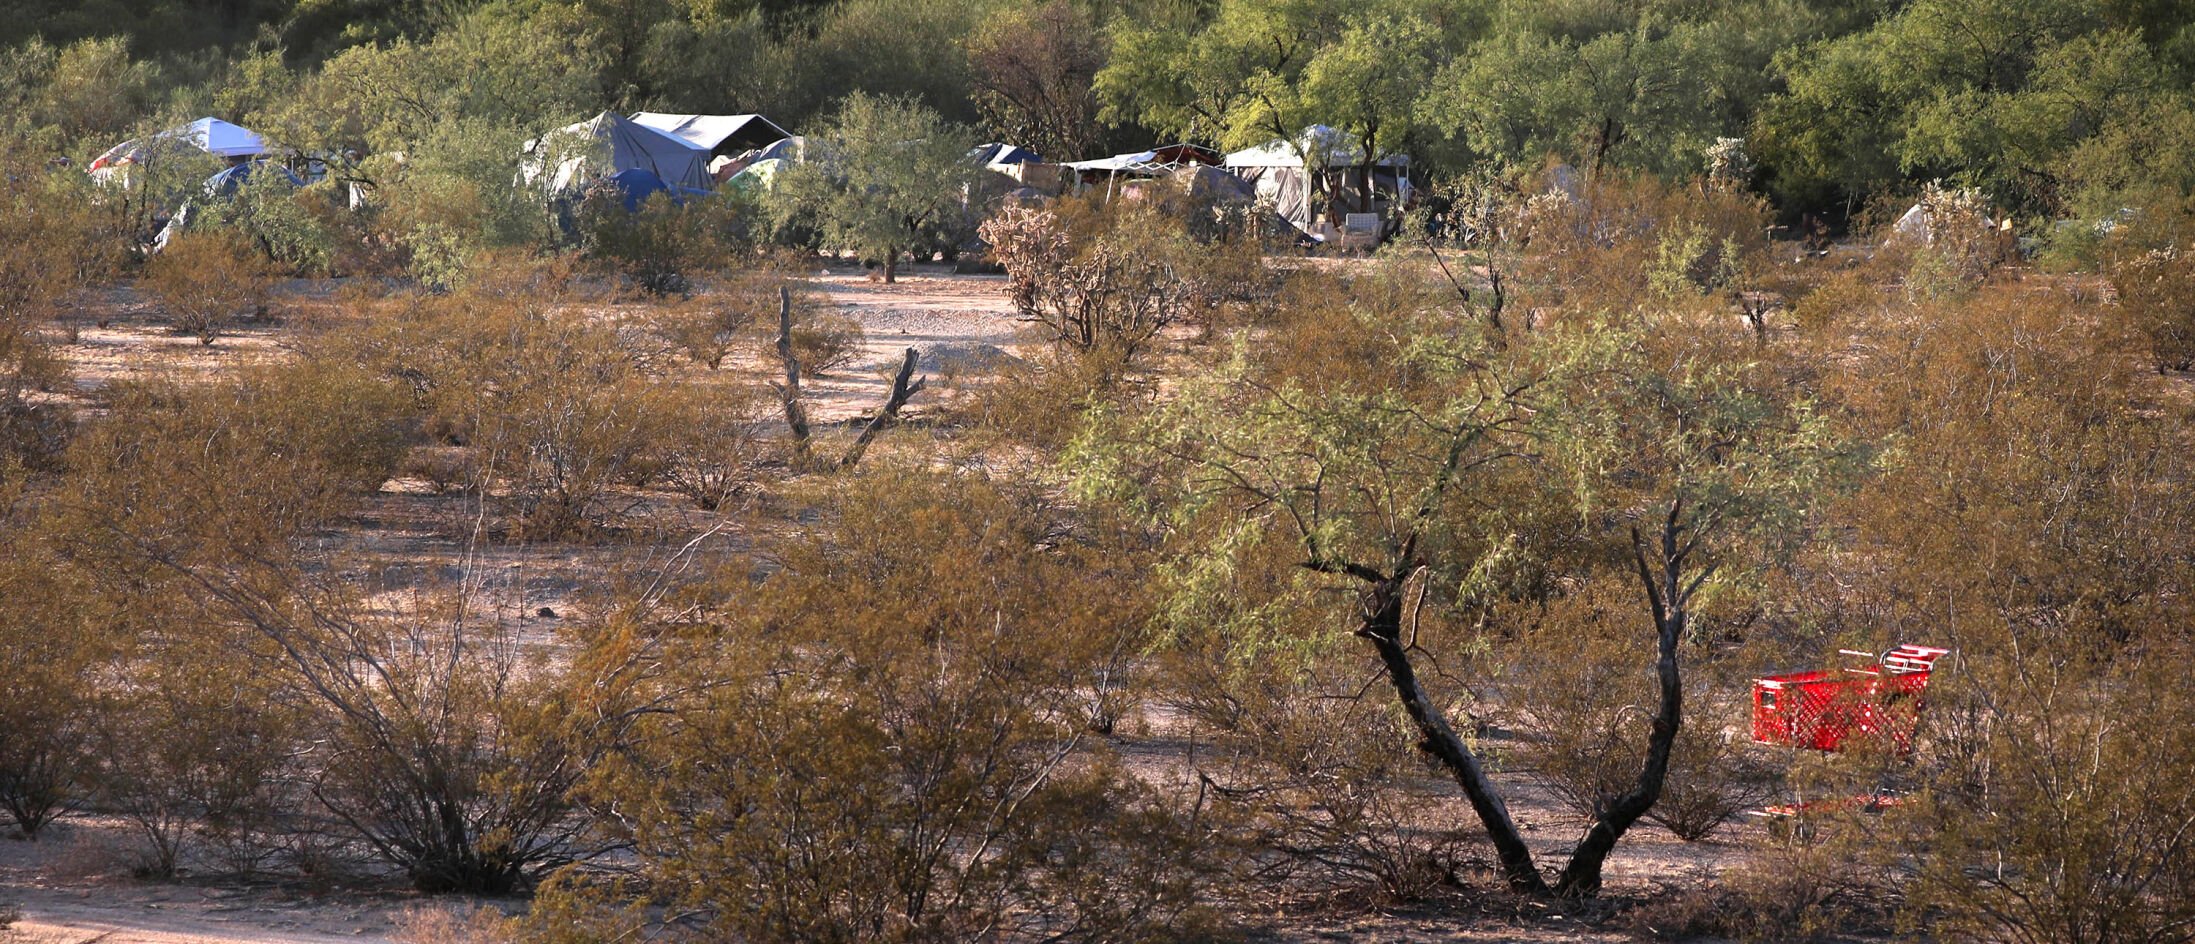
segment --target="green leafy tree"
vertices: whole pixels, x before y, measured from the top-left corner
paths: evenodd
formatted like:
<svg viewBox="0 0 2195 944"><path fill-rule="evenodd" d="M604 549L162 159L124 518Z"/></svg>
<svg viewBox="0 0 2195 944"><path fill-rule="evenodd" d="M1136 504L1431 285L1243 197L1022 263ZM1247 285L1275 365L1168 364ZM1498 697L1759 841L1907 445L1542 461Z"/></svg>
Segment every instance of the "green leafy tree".
<svg viewBox="0 0 2195 944"><path fill-rule="evenodd" d="M893 282L901 254L931 245L939 228L959 218L978 169L963 160L970 143L966 131L913 101L856 93L846 99L835 122L814 137L823 159L796 166L779 177L772 201L781 219L812 219L828 246L855 251L882 264L884 281Z"/></svg>

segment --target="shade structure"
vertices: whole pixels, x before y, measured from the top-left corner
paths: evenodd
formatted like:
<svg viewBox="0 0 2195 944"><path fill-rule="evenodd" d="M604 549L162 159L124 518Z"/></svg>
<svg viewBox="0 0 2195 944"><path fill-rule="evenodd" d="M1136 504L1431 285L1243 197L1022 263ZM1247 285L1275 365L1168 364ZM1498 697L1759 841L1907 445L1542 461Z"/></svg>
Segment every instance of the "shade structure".
<svg viewBox="0 0 2195 944"><path fill-rule="evenodd" d="M1042 163L1042 158L1034 152L1018 146L1000 143L988 143L977 146L969 152L968 157L971 162L981 166L992 167L1026 163Z"/></svg>
<svg viewBox="0 0 2195 944"><path fill-rule="evenodd" d="M1338 168L1359 166L1366 163L1362 146L1355 136L1326 125L1310 125L1293 140L1275 139L1265 144L1227 154L1221 163L1228 168ZM1382 167L1406 167L1410 163L1407 155L1387 154L1378 157L1372 164Z"/></svg>
<svg viewBox="0 0 2195 944"><path fill-rule="evenodd" d="M714 186L708 170L710 153L683 140L645 126L616 113L606 111L589 120L570 125L547 137L526 143L529 156L521 173L525 180L545 187L552 194L575 194L593 181L625 170L646 169L669 186L705 190Z"/></svg>
<svg viewBox="0 0 2195 944"><path fill-rule="evenodd" d="M92 161L87 170L96 173L122 164L142 162L154 151L162 147L187 147L222 157L246 157L266 154L272 149L263 136L233 123L209 116L159 133L148 139L125 141L111 148Z"/></svg>
<svg viewBox="0 0 2195 944"><path fill-rule="evenodd" d="M631 119L641 125L674 137L715 156L730 156L749 149L762 147L789 136L785 130L760 114L714 115L638 112Z"/></svg>

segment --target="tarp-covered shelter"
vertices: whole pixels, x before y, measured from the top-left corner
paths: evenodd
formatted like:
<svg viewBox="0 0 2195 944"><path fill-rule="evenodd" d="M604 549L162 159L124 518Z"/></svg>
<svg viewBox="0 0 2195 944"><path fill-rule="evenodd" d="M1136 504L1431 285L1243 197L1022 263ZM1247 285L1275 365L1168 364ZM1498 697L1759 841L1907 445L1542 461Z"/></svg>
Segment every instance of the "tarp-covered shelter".
<svg viewBox="0 0 2195 944"><path fill-rule="evenodd" d="M1043 158L1034 152L1021 147L1000 143L989 143L979 145L968 153L969 162L985 167L992 168L1029 163L1041 163Z"/></svg>
<svg viewBox="0 0 2195 944"><path fill-rule="evenodd" d="M714 186L708 168L711 152L607 110L587 121L576 123L526 145L529 156L521 173L524 179L554 194L572 195L584 190L594 180L632 169L646 169L667 185L705 191Z"/></svg>
<svg viewBox="0 0 2195 944"><path fill-rule="evenodd" d="M638 112L631 119L641 125L677 138L714 156L734 156L744 151L763 147L788 137L788 132L759 114L708 115Z"/></svg>
<svg viewBox="0 0 2195 944"><path fill-rule="evenodd" d="M1408 156L1397 154L1375 155L1369 161L1355 136L1326 125L1312 125L1291 141L1279 139L1226 155L1222 166L1252 185L1259 199L1270 203L1281 216L1304 232L1317 232L1324 224L1338 224L1346 214L1357 211L1364 203L1361 192L1365 177L1371 181L1373 212L1383 213L1394 202L1408 199L1410 188Z"/></svg>
<svg viewBox="0 0 2195 944"><path fill-rule="evenodd" d="M790 164L787 160L777 158L768 158L754 161L729 177L725 182L725 187L734 192L744 193L767 192L773 187L775 176Z"/></svg>
<svg viewBox="0 0 2195 944"><path fill-rule="evenodd" d="M667 194L672 203L682 205L689 199L708 196L710 192L669 185L654 173L644 168L630 168L605 176L593 185L597 192L605 190L614 195L628 212L638 212L648 200L658 194Z"/></svg>
<svg viewBox="0 0 2195 944"><path fill-rule="evenodd" d="M153 252L163 251L176 234L186 231L195 225L207 206L235 199L241 189L256 180L269 180L278 185L299 188L306 186L306 181L288 168L272 161L247 159L212 175L203 182L199 194L183 204L163 225L153 241Z"/></svg>
<svg viewBox="0 0 2195 944"><path fill-rule="evenodd" d="M1180 167L1192 164L1217 165L1221 163L1220 155L1211 149L1192 144L1173 144L1147 150L1082 161L1069 162L1064 165L1082 174L1086 181L1109 176L1159 177L1169 174Z"/></svg>
<svg viewBox="0 0 2195 944"><path fill-rule="evenodd" d="M299 175L280 165L264 161L251 161L226 168L208 178L203 184L203 192L208 197L225 198L234 196L238 189L254 178L261 175L271 175L293 187L302 187L307 184Z"/></svg>
<svg viewBox="0 0 2195 944"><path fill-rule="evenodd" d="M148 139L126 141L111 148L93 160L87 169L89 173L100 174L127 164L142 162L161 147L189 148L223 158L242 158L264 155L273 149L263 136L235 124L214 117L205 117L176 128L161 132Z"/></svg>

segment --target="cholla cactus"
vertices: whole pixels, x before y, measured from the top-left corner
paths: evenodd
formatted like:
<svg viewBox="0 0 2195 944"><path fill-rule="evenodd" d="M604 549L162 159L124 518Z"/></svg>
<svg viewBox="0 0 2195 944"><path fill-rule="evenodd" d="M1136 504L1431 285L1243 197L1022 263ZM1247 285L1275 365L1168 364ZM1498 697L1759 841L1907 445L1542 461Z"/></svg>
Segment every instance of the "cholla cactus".
<svg viewBox="0 0 2195 944"><path fill-rule="evenodd" d="M1705 151L1707 176L1711 185L1719 188L1742 189L1750 180L1755 170L1755 163L1745 148L1745 138L1719 137Z"/></svg>

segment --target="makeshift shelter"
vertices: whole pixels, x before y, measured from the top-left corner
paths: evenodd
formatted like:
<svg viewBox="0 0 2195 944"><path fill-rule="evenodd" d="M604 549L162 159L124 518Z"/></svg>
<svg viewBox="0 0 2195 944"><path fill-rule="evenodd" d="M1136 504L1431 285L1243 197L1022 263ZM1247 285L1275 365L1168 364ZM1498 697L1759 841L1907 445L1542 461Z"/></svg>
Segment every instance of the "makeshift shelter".
<svg viewBox="0 0 2195 944"><path fill-rule="evenodd" d="M759 114L710 115L640 112L632 116L633 122L679 139L714 156L734 156L744 151L763 147L790 136L785 130Z"/></svg>
<svg viewBox="0 0 2195 944"><path fill-rule="evenodd" d="M277 175L278 179L292 187L302 187L306 185L306 181L286 167L266 161L250 161L226 168L208 178L203 185L203 195L213 198L232 198L239 189L256 176L263 175Z"/></svg>
<svg viewBox="0 0 2195 944"><path fill-rule="evenodd" d="M1063 165L1080 173L1087 184L1103 178L1123 176L1140 177L1166 176L1179 167L1191 164L1217 165L1221 163L1220 155L1211 149L1192 144L1173 144L1147 150L1082 161L1070 162Z"/></svg>
<svg viewBox="0 0 2195 944"><path fill-rule="evenodd" d="M658 194L668 194L673 203L683 203L686 197L697 192L681 190L668 185L656 174L644 168L630 168L603 177L594 185L595 189L610 188L627 212L638 212L648 199Z"/></svg>
<svg viewBox="0 0 2195 944"><path fill-rule="evenodd" d="M791 136L777 140L758 150L753 158L756 162L775 159L793 163L806 162L808 139L804 136Z"/></svg>
<svg viewBox="0 0 2195 944"><path fill-rule="evenodd" d="M1017 146L1000 143L988 143L979 145L970 151L967 156L971 163L993 169L1027 163L1042 163L1042 158L1036 153Z"/></svg>
<svg viewBox="0 0 2195 944"><path fill-rule="evenodd" d="M203 207L235 199L241 189L254 180L272 180L283 186L298 188L306 186L306 181L286 167L270 161L246 159L208 177L201 186L199 194L186 202L168 218L154 238L151 249L156 253L165 249L174 236L191 228L206 211Z"/></svg>
<svg viewBox="0 0 2195 944"><path fill-rule="evenodd" d="M725 187L732 191L741 193L768 192L774 185L774 177L789 165L788 161L776 157L754 161L725 180Z"/></svg>
<svg viewBox="0 0 2195 944"><path fill-rule="evenodd" d="M1364 205L1363 182L1370 178L1372 212L1384 214L1388 206L1408 199L1410 192L1409 159L1400 153L1367 157L1357 137L1325 125L1312 125L1291 141L1281 139L1226 155L1222 166L1251 184L1260 200L1270 202L1278 213L1299 229L1312 234L1331 228Z"/></svg>
<svg viewBox="0 0 2195 944"><path fill-rule="evenodd" d="M631 169L646 169L667 185L706 191L714 185L708 171L709 151L606 110L590 120L570 125L543 138L526 142L528 157L521 172L524 181L543 187L551 195L570 196L580 193L595 180Z"/></svg>
<svg viewBox="0 0 2195 944"><path fill-rule="evenodd" d="M100 155L89 164L86 172L103 178L131 164L142 163L165 148L188 149L224 158L239 159L260 156L273 150L264 137L245 128L217 118L207 117L154 135L147 139L126 141L116 145Z"/></svg>
<svg viewBox="0 0 2195 944"><path fill-rule="evenodd" d="M1171 176L1188 196L1194 199L1233 204L1252 202L1255 198L1254 191L1248 183L1220 168L1198 164L1190 164L1176 169Z"/></svg>

